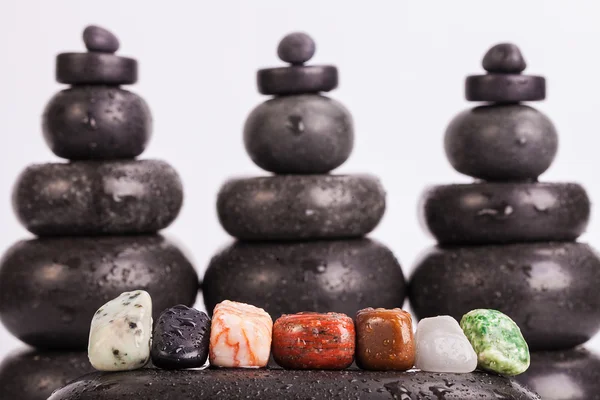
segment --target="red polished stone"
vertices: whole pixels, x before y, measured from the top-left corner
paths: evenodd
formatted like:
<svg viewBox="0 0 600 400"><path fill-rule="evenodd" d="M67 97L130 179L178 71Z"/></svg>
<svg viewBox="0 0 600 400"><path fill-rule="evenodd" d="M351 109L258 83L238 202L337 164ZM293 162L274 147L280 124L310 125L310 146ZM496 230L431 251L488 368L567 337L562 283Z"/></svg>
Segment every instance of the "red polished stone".
<svg viewBox="0 0 600 400"><path fill-rule="evenodd" d="M344 369L350 366L353 362L355 346L355 330L353 320L345 314L337 313L319 313L306 312L290 315L284 315L275 321L273 326L272 353L277 364L288 369Z"/></svg>

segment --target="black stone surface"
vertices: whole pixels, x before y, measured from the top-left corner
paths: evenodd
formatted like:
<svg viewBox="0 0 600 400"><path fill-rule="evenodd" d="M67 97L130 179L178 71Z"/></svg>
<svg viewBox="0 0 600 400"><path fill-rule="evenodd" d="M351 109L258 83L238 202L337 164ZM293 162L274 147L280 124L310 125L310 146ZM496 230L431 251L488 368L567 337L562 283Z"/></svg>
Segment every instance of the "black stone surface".
<svg viewBox="0 0 600 400"><path fill-rule="evenodd" d="M229 180L222 186L217 199L217 209L220 222L226 231L234 237L245 240L289 240L329 238L361 237L373 230L381 220L385 210L385 191L377 178L369 175L280 175L276 176Z"/></svg>
<svg viewBox="0 0 600 400"><path fill-rule="evenodd" d="M271 172L285 174L323 174L335 169L346 161L352 150L354 142L354 133L352 116L344 106L335 100L319 95L297 95L274 98L259 105L249 114L244 127L244 143L249 156L260 167Z"/></svg>
<svg viewBox="0 0 600 400"><path fill-rule="evenodd" d="M405 297L405 281L400 265L390 250L375 241L367 239L349 240L338 240L295 242L236 242L224 249L212 259L204 276L202 288L206 308L211 315L216 304L226 299L248 303L265 309L275 319L282 315L304 311L327 312L339 312L353 316L360 308L377 307L389 308L402 307Z"/></svg>
<svg viewBox="0 0 600 400"><path fill-rule="evenodd" d="M416 372L380 372L355 370L337 371L308 371L223 369L196 371L170 371L145 369L124 373L97 373L86 375L71 385L55 393L49 400L113 400L130 399L147 400L252 399L275 400L312 399L316 400L345 399L460 399L465 400L504 399L523 400L540 398L514 380L481 372L466 374L447 374Z"/></svg>
<svg viewBox="0 0 600 400"><path fill-rule="evenodd" d="M526 63L519 48L515 45L511 43L500 43L489 49L482 60L482 66L487 72L496 73L518 74L526 69Z"/></svg>
<svg viewBox="0 0 600 400"><path fill-rule="evenodd" d="M194 305L198 287L198 277L189 261L177 247L159 235L137 236L127 236L63 238L45 238L18 242L7 251L0 262L0 319L9 332L26 343L36 347L82 350L86 349L92 316L100 306L124 292L139 289L147 290L152 297L155 320L162 310L177 304Z"/></svg>
<svg viewBox="0 0 600 400"><path fill-rule="evenodd" d="M516 380L533 389L545 400L600 400L600 357L596 354L582 348L577 348L561 351L535 352L531 354L531 365L525 373L516 377Z"/></svg>
<svg viewBox="0 0 600 400"><path fill-rule="evenodd" d="M500 103L511 103L527 101L537 101L544 100L546 96L546 82L544 77L538 76L514 74L509 74L492 73L484 75L479 75L467 76L465 84L465 96L468 101L495 102Z"/></svg>
<svg viewBox="0 0 600 400"><path fill-rule="evenodd" d="M316 45L313 39L305 33L298 32L287 34L280 42L277 49L277 54L282 61L294 64L302 64L310 60L316 52Z"/></svg>
<svg viewBox="0 0 600 400"><path fill-rule="evenodd" d="M83 41L88 51L111 53L115 53L119 48L120 44L118 38L111 32L104 28L94 25L90 25L85 28L83 32Z"/></svg>
<svg viewBox="0 0 600 400"><path fill-rule="evenodd" d="M60 83L76 85L88 84L115 85L134 84L138 79L138 65L135 59L119 56L114 54L98 52L89 52L87 53L62 53L56 56L56 80Z"/></svg>
<svg viewBox="0 0 600 400"><path fill-rule="evenodd" d="M143 152L150 138L152 130L152 116L149 108L144 100L132 92L115 87L105 86L77 86L59 92L50 100L43 114L43 131L46 142L52 151L59 157L74 160L87 160L92 159L105 160L134 158Z"/></svg>
<svg viewBox="0 0 600 400"><path fill-rule="evenodd" d="M159 368L172 369L201 368L208 358L210 336L211 320L204 312L182 305L177 305L166 310L161 314L155 325L151 350L152 363Z"/></svg>
<svg viewBox="0 0 600 400"><path fill-rule="evenodd" d="M8 355L0 364L0 399L7 400L45 400L55 391L80 376L95 371L88 360L87 352L42 352L29 349L23 349Z"/></svg>
<svg viewBox="0 0 600 400"><path fill-rule="evenodd" d="M492 244L497 243L543 241L573 241L585 231L590 217L590 201L584 188L577 183L477 183L469 184L433 186L424 193L421 200L420 213L422 224L440 244Z"/></svg>
<svg viewBox="0 0 600 400"><path fill-rule="evenodd" d="M466 110L456 116L450 123L446 130L444 143L446 155L451 164L457 171L467 175L489 181L520 180L528 180L535 179L549 167L554 159L558 146L558 135L551 121L542 113L533 108L523 105L488 105Z"/></svg>
<svg viewBox="0 0 600 400"><path fill-rule="evenodd" d="M283 95L326 92L333 90L338 86L338 71L335 66L327 65L317 66L293 65L288 67L282 67L262 69L257 71L257 84L259 92L266 95Z"/></svg>
<svg viewBox="0 0 600 400"><path fill-rule="evenodd" d="M168 226L178 215L183 199L183 191L181 182L175 170L165 162L156 160L97 162L77 162L66 164L43 164L30 166L19 177L13 190L13 207L18 218L29 231L37 235L82 235L138 233L155 232Z"/></svg>
<svg viewBox="0 0 600 400"><path fill-rule="evenodd" d="M470 310L478 308L496 309L510 316L519 326L531 350L568 348L587 342L600 328L600 292L597 284L600 280L600 260L597 253L586 244L566 242L539 243L462 247L430 248L417 262L409 282L409 295L414 313L418 319L440 315L450 315L458 320Z"/></svg>

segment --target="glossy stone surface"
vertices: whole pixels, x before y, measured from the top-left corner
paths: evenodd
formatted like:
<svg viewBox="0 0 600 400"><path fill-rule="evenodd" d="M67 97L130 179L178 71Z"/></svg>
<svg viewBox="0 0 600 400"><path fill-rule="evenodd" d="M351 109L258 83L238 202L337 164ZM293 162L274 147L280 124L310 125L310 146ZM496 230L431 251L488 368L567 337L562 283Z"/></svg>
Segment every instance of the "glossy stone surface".
<svg viewBox="0 0 600 400"><path fill-rule="evenodd" d="M403 371L413 368L415 360L415 343L413 334L412 319L409 313L400 309L365 308L356 313L356 359L357 365L364 369L373 370L396 370Z"/></svg>
<svg viewBox="0 0 600 400"><path fill-rule="evenodd" d="M174 369L201 368L207 360L209 347L211 322L206 313L183 305L177 305L164 311L155 323L151 352L152 361L155 366L166 369Z"/></svg>
<svg viewBox="0 0 600 400"><path fill-rule="evenodd" d="M515 45L511 43L502 43L495 45L486 52L482 61L482 66L487 72L496 73L507 73L518 74L525 70L527 66L519 48Z"/></svg>
<svg viewBox="0 0 600 400"><path fill-rule="evenodd" d="M492 73L484 75L479 75L467 76L465 84L465 97L469 101L505 103L514 103L528 101L540 101L545 99L546 95L546 81L544 77L528 75L497 73Z"/></svg>
<svg viewBox="0 0 600 400"><path fill-rule="evenodd" d="M317 369L324 370L348 368L354 360L355 344L355 329L353 320L345 314L335 313L325 313L303 312L290 315L283 315L275 321L273 328L273 340L272 345L273 357L277 364L287 369Z"/></svg>
<svg viewBox="0 0 600 400"><path fill-rule="evenodd" d="M585 232L590 216L590 200L585 190L581 185L574 183L506 183L495 182L486 183L434 186L425 191L421 199L420 210L421 223L440 244L487 244L541 241L572 241Z"/></svg>
<svg viewBox="0 0 600 400"><path fill-rule="evenodd" d="M218 302L228 299L249 303L264 308L275 319L284 314L291 314L308 310L318 312L337 312L354 316L358 310L368 307L401 308L405 297L405 281L400 265L390 250L375 241L367 239L349 240L308 241L302 242L236 242L222 250L211 260L203 280L203 293L206 309L211 311Z"/></svg>
<svg viewBox="0 0 600 400"><path fill-rule="evenodd" d="M295 32L287 35L280 41L277 50L277 54L282 61L294 64L302 64L310 60L316 52L316 45L313 39L305 33L301 32Z"/></svg>
<svg viewBox="0 0 600 400"><path fill-rule="evenodd" d="M232 179L225 183L218 194L217 203L218 216L222 226L232 236L245 240L290 240L328 238L361 237L373 230L382 218L386 207L385 192L379 180L369 175L280 175L275 176L239 179Z"/></svg>
<svg viewBox="0 0 600 400"><path fill-rule="evenodd" d="M249 115L244 125L244 144L251 159L260 167L271 172L283 174L321 174L329 172L344 163L351 153L354 142L353 120L347 109L337 101L323 96L312 94L278 97L259 104Z"/></svg>
<svg viewBox="0 0 600 400"><path fill-rule="evenodd" d="M409 372L401 373L396 371L382 372L352 370L336 371L243 370L221 369L200 371L172 371L146 369L124 373L96 373L88 375L55 393L49 400L92 400L123 399L156 400L158 395L165 400L243 399L252 398L266 400L297 399L311 399L320 400L357 398L371 400L401 398L464 399L508 399L515 400L540 399L537 395L517 382L500 376L477 372L470 374L439 374L419 372Z"/></svg>
<svg viewBox="0 0 600 400"><path fill-rule="evenodd" d="M596 284L600 279L600 260L596 252L587 245L580 243L559 242L549 243L539 243L461 247L434 247L427 250L416 264L410 280L410 298L413 311L418 318L430 317L438 315L449 315L458 320L466 313L477 308L487 308L499 310L515 321L520 328L531 350L569 348L588 341L600 328L600 293Z"/></svg>
<svg viewBox="0 0 600 400"><path fill-rule="evenodd" d="M120 44L118 38L111 32L104 28L94 25L90 25L85 28L83 32L83 41L88 51L91 51L107 53L115 53L119 48Z"/></svg>
<svg viewBox="0 0 600 400"><path fill-rule="evenodd" d="M85 160L92 159L105 160L134 158L144 151L152 132L152 117L149 107L143 99L134 93L117 87L103 86L75 86L61 91L54 95L47 105L43 114L42 125L45 140L49 147L57 156L72 160Z"/></svg>
<svg viewBox="0 0 600 400"><path fill-rule="evenodd" d="M98 52L78 53L71 52L58 54L56 58L56 80L60 83L75 85L117 85L134 84L138 79L138 64L135 59L119 56L114 54Z"/></svg>
<svg viewBox="0 0 600 400"><path fill-rule="evenodd" d="M129 160L131 161L58 163L34 165L27 168L18 178L13 191L13 208L20 222L32 233L43 236L64 235L147 233L155 232L168 226L177 216L183 203L183 187L177 172L166 162L155 160Z"/></svg>
<svg viewBox="0 0 600 400"><path fill-rule="evenodd" d="M558 146L558 136L553 124L544 114L528 106L516 104L509 105L488 105L466 110L455 117L447 127L444 141L445 151L450 163L457 171L467 175L489 181L531 180L536 178L550 166L556 154Z"/></svg>
<svg viewBox="0 0 600 400"><path fill-rule="evenodd" d="M326 92L333 90L338 86L338 71L335 66L327 65L294 65L287 67L280 67L263 69L257 70L257 86L260 93L266 95L278 95L276 96L299 94Z"/></svg>
<svg viewBox="0 0 600 400"><path fill-rule="evenodd" d="M88 360L86 352L43 352L30 349L23 349L6 356L0 364L0 398L7 400L45 400L56 390L82 375L94 371Z"/></svg>
<svg viewBox="0 0 600 400"><path fill-rule="evenodd" d="M126 291L141 289L146 290L153 298L155 319L164 308L179 304L194 305L198 287L198 278L190 262L175 245L158 235L64 238L45 238L18 242L7 251L0 262L0 319L9 332L26 343L40 348L87 349L91 318L102 304Z"/></svg>

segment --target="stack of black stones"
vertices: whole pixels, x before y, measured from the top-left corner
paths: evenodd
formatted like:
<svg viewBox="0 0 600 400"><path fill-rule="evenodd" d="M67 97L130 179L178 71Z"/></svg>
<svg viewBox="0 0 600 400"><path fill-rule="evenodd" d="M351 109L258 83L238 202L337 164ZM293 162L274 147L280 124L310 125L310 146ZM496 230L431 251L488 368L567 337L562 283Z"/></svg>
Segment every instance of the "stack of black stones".
<svg viewBox="0 0 600 400"><path fill-rule="evenodd" d="M258 166L277 175L271 176L229 180L219 191L217 203L218 215L224 230L239 240L223 250L212 259L204 277L203 292L206 307L210 314L216 304L226 299L248 303L264 308L274 319L285 313L308 311L327 312L332 311L355 315L358 310L367 307L402 307L405 297L405 280L400 266L391 251L379 243L362 237L375 228L383 216L385 208L385 192L378 179L367 175L332 175L328 173L346 161L353 147L353 118L339 102L319 94L338 87L338 72L335 66L303 65L315 54L315 42L304 33L292 33L282 39L277 50L280 59L291 64L285 67L258 70L258 89L262 94L275 96L254 109L247 119L244 129L244 140L247 152Z"/></svg>
<svg viewBox="0 0 600 400"><path fill-rule="evenodd" d="M554 126L544 114L521 102L545 99L544 77L523 75L526 64L518 48L510 43L491 47L482 61L487 74L467 77L466 96L468 100L489 103L461 112L450 124L445 135L445 148L449 161L456 170L479 180L473 184L437 186L425 191L421 206L422 222L440 244L425 253L417 264L410 281L409 294L413 309L418 318L447 314L459 319L472 308L496 308L512 317L520 327L533 353L530 370L519 378L541 394L544 399L585 399L600 398L600 358L576 347L590 339L600 329L600 292L597 287L600 277L600 260L596 252L586 244L574 241L585 231L590 215L590 202L584 189L576 183L540 183L537 179L551 164L557 151L558 139Z"/></svg>
<svg viewBox="0 0 600 400"><path fill-rule="evenodd" d="M150 111L142 98L120 86L137 82L137 62L133 59L115 55L120 43L113 34L99 27L91 26L84 30L83 38L88 52L58 54L56 80L71 86L55 95L50 101L43 116L43 134L50 148L57 156L68 159L70 163L55 163L29 166L19 177L14 189L13 203L16 214L24 226L39 238L19 242L7 251L0 263L0 319L9 332L36 349L18 353L6 359L0 366L0 399L45 400L53 390L91 369L85 352L90 328L90 318L101 305L125 291L144 289L152 295L155 317L166 308L179 304L193 305L198 291L198 277L189 261L179 249L156 232L168 226L178 216L183 200L182 184L176 172L164 161L133 159L143 152L151 134L152 122Z"/></svg>

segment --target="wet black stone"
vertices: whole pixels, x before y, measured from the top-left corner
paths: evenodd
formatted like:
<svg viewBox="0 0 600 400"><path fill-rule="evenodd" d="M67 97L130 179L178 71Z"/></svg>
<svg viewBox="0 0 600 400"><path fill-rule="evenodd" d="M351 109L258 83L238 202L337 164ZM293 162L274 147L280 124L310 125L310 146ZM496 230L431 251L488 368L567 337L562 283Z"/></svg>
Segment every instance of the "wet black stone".
<svg viewBox="0 0 600 400"><path fill-rule="evenodd" d="M114 87L104 86L77 86L58 92L47 105L43 115L43 131L46 142L52 151L59 157L74 160L85 160L98 159L102 160L135 158L144 151L152 132L152 118L150 110L145 101L137 95L129 91Z"/></svg>
<svg viewBox="0 0 600 400"><path fill-rule="evenodd" d="M306 311L325 312L339 312L354 316L359 309L370 307L380 307L389 308L402 307L405 296L405 281L400 265L390 250L375 241L366 239L296 242L236 242L224 249L212 259L205 274L202 287L206 308L211 315L216 304L224 300L240 301L264 308L275 319L284 314Z"/></svg>
<svg viewBox="0 0 600 400"><path fill-rule="evenodd" d="M119 40L113 33L104 28L94 25L90 25L85 28L83 32L83 40L88 51L111 53L115 53L119 48Z"/></svg>
<svg viewBox="0 0 600 400"><path fill-rule="evenodd" d="M265 400L298 399L328 400L333 399L411 399L416 398L449 399L511 399L515 400L540 399L537 395L514 380L481 372L465 374L448 374L417 372L381 372L356 370L334 371L290 371L278 369L245 370L241 369L221 369L198 371L169 371L148 369L122 373L96 373L87 375L56 393L48 400L112 400L134 398L139 400L172 399L198 400L203 399L261 399Z"/></svg>
<svg viewBox="0 0 600 400"><path fill-rule="evenodd" d="M516 74L520 73L526 69L526 63L519 48L515 45L511 43L501 43L490 48L483 58L482 65L485 70L492 73L505 73Z"/></svg>
<svg viewBox="0 0 600 400"><path fill-rule="evenodd" d="M139 289L147 290L152 297L155 320L162 310L177 304L194 305L198 287L198 278L190 262L176 246L159 235L137 236L126 236L62 238L46 238L18 242L7 251L0 262L0 319L9 332L26 343L39 348L86 350L91 319L100 306L124 292Z"/></svg>
<svg viewBox="0 0 600 400"><path fill-rule="evenodd" d="M300 32L296 32L287 35L281 40L278 46L277 53L281 60L293 64L302 64L310 60L316 52L316 45L313 39L307 34Z"/></svg>
<svg viewBox="0 0 600 400"><path fill-rule="evenodd" d="M183 201L183 191L181 182L175 170L165 162L156 160L132 160L128 161L96 162L84 161L65 164L43 164L30 166L19 177L13 190L13 207L18 218L29 231L37 235L61 235L145 233L155 232L168 226L177 217Z"/></svg>
<svg viewBox="0 0 600 400"><path fill-rule="evenodd" d="M422 197L420 208L421 222L438 242L444 244L492 244L496 243L542 241L573 241L585 231L590 217L590 201L584 188L576 183L476 183L470 184L435 186L426 191Z"/></svg>
<svg viewBox="0 0 600 400"><path fill-rule="evenodd" d="M164 311L156 322L153 334L153 340L151 350L151 357L154 365L160 368L172 369L201 368L207 360L209 347L211 322L209 317L205 313L183 305L178 305Z"/></svg>
<svg viewBox="0 0 600 400"><path fill-rule="evenodd" d="M493 102L500 103L513 103L527 101L535 101L544 100L546 96L546 82L544 77L538 76L514 74L499 74L492 73L484 75L479 75L467 76L465 84L465 96L468 101Z"/></svg>
<svg viewBox="0 0 600 400"><path fill-rule="evenodd" d="M600 260L597 253L586 244L566 242L532 243L462 247L430 248L417 262L409 282L409 296L414 313L418 319L440 315L450 315L458 320L470 310L478 308L496 309L510 316L518 325L532 350L569 348L586 342L600 330L600 294L597 283L600 279Z"/></svg>
<svg viewBox="0 0 600 400"><path fill-rule="evenodd" d="M90 52L86 53L62 53L56 56L56 80L60 83L76 85L82 85L86 84L115 85L134 84L138 79L138 65L135 59L119 56L114 54L98 52Z"/></svg>
<svg viewBox="0 0 600 400"><path fill-rule="evenodd" d="M600 400L600 357L596 354L582 348L577 348L560 351L536 352L531 354L531 365L525 373L516 377L516 380L533 389L545 400Z"/></svg>
<svg viewBox="0 0 600 400"><path fill-rule="evenodd" d="M23 349L8 355L0 364L0 398L4 400L46 400L53 392L80 376L94 371L88 360L87 352L42 352L29 349Z"/></svg>
<svg viewBox="0 0 600 400"><path fill-rule="evenodd" d="M262 69L257 71L257 84L259 92L266 95L283 95L327 92L335 89L338 85L338 71L335 66L327 65L317 66L293 65L288 67L282 67Z"/></svg>
<svg viewBox="0 0 600 400"><path fill-rule="evenodd" d="M367 175L280 175L274 176L231 180L225 183L218 194L217 209L221 224L230 235L243 240L290 240L325 238L361 237L373 230L381 220L385 210L385 191L377 178Z"/></svg>
<svg viewBox="0 0 600 400"><path fill-rule="evenodd" d="M249 114L244 127L244 143L249 156L258 166L268 171L276 173L309 174L326 173L336 168L345 162L351 153L354 141L353 119L347 109L337 101L320 95L298 95L274 98L259 105Z"/></svg>
<svg viewBox="0 0 600 400"><path fill-rule="evenodd" d="M549 167L554 159L558 146L558 135L552 123L545 115L531 107L520 105L487 105L467 110L457 115L451 122L446 131L444 144L447 157L453 167L459 172L477 178L490 181L530 180L535 179Z"/></svg>

